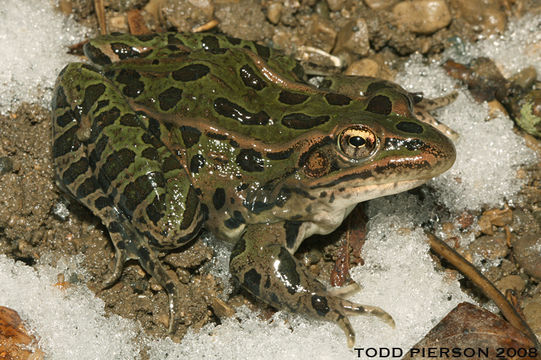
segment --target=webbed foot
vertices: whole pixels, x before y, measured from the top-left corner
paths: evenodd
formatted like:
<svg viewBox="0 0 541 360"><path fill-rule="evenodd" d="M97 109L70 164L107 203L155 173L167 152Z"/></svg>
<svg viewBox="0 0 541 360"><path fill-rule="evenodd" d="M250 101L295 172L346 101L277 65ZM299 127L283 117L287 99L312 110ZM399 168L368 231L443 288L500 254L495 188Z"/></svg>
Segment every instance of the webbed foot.
<svg viewBox="0 0 541 360"><path fill-rule="evenodd" d="M337 323L346 334L348 347L353 347L355 340L355 333L348 319L348 315L375 315L394 328L394 321L391 316L379 307L357 304L341 298L335 295L356 290L358 286L352 285L343 289L327 290L325 286L311 275L303 265L281 244L283 225L279 223L270 225L252 225L248 227L244 235L235 245L230 258L230 271L232 275L245 289L258 298L276 308L304 314L317 318Z"/></svg>

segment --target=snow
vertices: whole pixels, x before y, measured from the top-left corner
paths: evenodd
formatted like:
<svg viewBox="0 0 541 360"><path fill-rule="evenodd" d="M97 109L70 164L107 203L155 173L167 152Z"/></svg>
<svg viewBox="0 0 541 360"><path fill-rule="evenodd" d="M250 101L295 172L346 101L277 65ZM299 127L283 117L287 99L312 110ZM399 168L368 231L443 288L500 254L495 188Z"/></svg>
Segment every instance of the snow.
<svg viewBox="0 0 541 360"><path fill-rule="evenodd" d="M379 306L392 315L397 325L394 330L374 317L351 318L357 337L356 347L400 347L405 350L416 342L459 302L470 300L460 290L458 282L435 270L420 224L428 219L444 219L445 215L436 213L436 203L442 203L455 215L464 209L479 209L483 206L497 206L515 197L523 181L516 178L516 168L534 161L534 155L525 145L523 139L512 132L512 121L502 114L488 121L488 106L475 103L462 88L457 101L439 112L438 118L459 133L457 162L451 170L430 183L437 191L421 203L410 193L370 201L369 207L369 233L363 253L366 265L353 269L352 276L364 288L350 299L363 304ZM238 308L235 318L224 319L220 326L209 324L196 333L190 330L180 345L168 339L152 339L143 334L138 323L105 313L103 302L81 283L65 289L55 285L58 273L84 275L79 258L66 258L53 267L45 260L33 268L0 255L0 304L15 309L40 338L40 345L50 359L139 359L141 349L147 346L150 359L199 359L203 358L268 359L339 359L356 357L356 352L347 348L345 336L336 325L281 312L276 313L270 320L261 320L255 313L244 307ZM82 40L86 31L54 10L47 2L36 0L5 0L0 12L0 46L5 50L0 65L0 113L11 112L24 101L48 106L56 75L65 64L77 59L66 54L66 46ZM510 31L503 36L487 39L476 45L464 44L466 51L457 55L450 52L447 56L460 56L457 61L468 60L466 55L494 57L508 75L530 65L541 71L539 19L530 18L510 24ZM425 64L419 56L413 56L397 81L409 89L423 90L429 98L447 93L457 86L435 63ZM227 282L228 247L220 247L212 273Z"/></svg>

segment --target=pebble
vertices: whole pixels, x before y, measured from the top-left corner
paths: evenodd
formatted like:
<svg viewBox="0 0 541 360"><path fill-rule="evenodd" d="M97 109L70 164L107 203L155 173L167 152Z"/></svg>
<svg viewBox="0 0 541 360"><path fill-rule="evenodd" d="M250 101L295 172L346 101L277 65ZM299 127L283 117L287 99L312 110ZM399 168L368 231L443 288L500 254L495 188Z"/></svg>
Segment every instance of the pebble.
<svg viewBox="0 0 541 360"><path fill-rule="evenodd" d="M538 280L541 280L541 238L538 233L533 232L529 232L517 238L513 243L513 253L517 262L524 270L528 274Z"/></svg>
<svg viewBox="0 0 541 360"><path fill-rule="evenodd" d="M380 66L377 62L369 58L365 58L354 62L350 64L344 73L345 75L356 76L364 76L377 77L380 70Z"/></svg>
<svg viewBox="0 0 541 360"><path fill-rule="evenodd" d="M539 337L541 337L541 294L539 294L531 300L526 303L523 309L523 312L526 319L533 332Z"/></svg>
<svg viewBox="0 0 541 360"><path fill-rule="evenodd" d="M526 285L526 280L522 279L519 275L510 275L504 277L495 283L495 286L505 295L506 290L510 289L514 290L519 295L524 289Z"/></svg>
<svg viewBox="0 0 541 360"><path fill-rule="evenodd" d="M414 33L421 34L430 34L447 26L451 20L451 14L444 0L416 0L414 1L402 1L394 6L392 12L399 24L403 25L409 30Z"/></svg>
<svg viewBox="0 0 541 360"><path fill-rule="evenodd" d="M497 0L449 0L449 4L456 13L456 16L461 18L471 25L477 26L479 31L489 34L495 32L502 32L505 28L507 21L505 13L500 10L501 5L501 1Z"/></svg>
<svg viewBox="0 0 541 360"><path fill-rule="evenodd" d="M276 24L280 21L281 13L282 15L283 6L281 2L271 2L267 7L267 11L266 15L268 19L271 23Z"/></svg>
<svg viewBox="0 0 541 360"><path fill-rule="evenodd" d="M468 249L473 255L477 255L483 259L490 260L494 260L504 258L509 252L509 248L507 247L506 238L505 234L500 233L493 235L484 235L477 238L472 243L468 245Z"/></svg>
<svg viewBox="0 0 541 360"><path fill-rule="evenodd" d="M13 169L13 160L9 157L0 157L0 175L2 175L11 172Z"/></svg>
<svg viewBox="0 0 541 360"><path fill-rule="evenodd" d="M334 44L337 36L337 33L331 21L320 16L315 13L311 18L309 29L309 40L307 44L314 47L318 48L328 53L332 50Z"/></svg>
<svg viewBox="0 0 541 360"><path fill-rule="evenodd" d="M328 6L331 11L336 11L340 10L344 7L345 3L345 0L328 0L326 1Z"/></svg>
<svg viewBox="0 0 541 360"><path fill-rule="evenodd" d="M370 48L368 27L364 19L358 17L357 19L349 22L340 29L338 33L335 46L332 54L337 54L344 50L357 55L364 56L369 52Z"/></svg>
<svg viewBox="0 0 541 360"><path fill-rule="evenodd" d="M388 8L398 2L396 1L398 0L364 0L364 2L367 6L373 10L379 10L383 9Z"/></svg>

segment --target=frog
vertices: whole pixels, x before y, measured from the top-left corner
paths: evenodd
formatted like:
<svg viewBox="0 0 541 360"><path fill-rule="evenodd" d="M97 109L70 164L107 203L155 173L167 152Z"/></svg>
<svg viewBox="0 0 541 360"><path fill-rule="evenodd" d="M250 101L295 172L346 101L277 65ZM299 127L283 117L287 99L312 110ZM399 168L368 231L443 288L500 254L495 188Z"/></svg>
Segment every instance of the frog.
<svg viewBox="0 0 541 360"><path fill-rule="evenodd" d="M393 194L417 187L450 168L454 162L456 154L453 142L435 127L415 117L415 104L421 99L393 83L375 78L327 77L315 85L309 82L301 64L280 51L254 42L216 34L187 34L167 32L147 35L111 34L92 39L83 48L89 62L69 63L59 74L52 99L53 156L56 182L61 190L90 210L106 227L115 250L114 267L104 286L110 286L120 279L126 260L135 259L147 273L161 285L168 296L169 316L168 332L174 332L180 317L178 280L167 272L160 258L161 253L181 248L206 231L232 244L229 268L232 279L244 290L274 308L336 323L344 332L349 348L355 344L355 332L349 320L352 315L373 315L394 327L393 317L377 306L357 304L344 298L359 287L354 284L341 288L328 288L294 256L301 244L309 236L329 234L339 226L357 204L374 198Z"/></svg>

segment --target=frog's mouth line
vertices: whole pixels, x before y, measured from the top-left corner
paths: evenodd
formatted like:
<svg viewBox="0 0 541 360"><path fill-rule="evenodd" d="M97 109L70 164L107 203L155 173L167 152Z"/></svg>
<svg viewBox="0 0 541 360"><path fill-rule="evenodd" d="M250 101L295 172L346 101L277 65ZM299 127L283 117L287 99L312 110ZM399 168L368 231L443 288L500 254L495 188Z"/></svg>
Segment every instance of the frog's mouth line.
<svg viewBox="0 0 541 360"><path fill-rule="evenodd" d="M384 184L377 184L347 188L341 188L331 192L327 203L336 208L346 208L365 201L384 196L396 194L405 191L415 188L427 182L430 178L425 179L406 180Z"/></svg>

